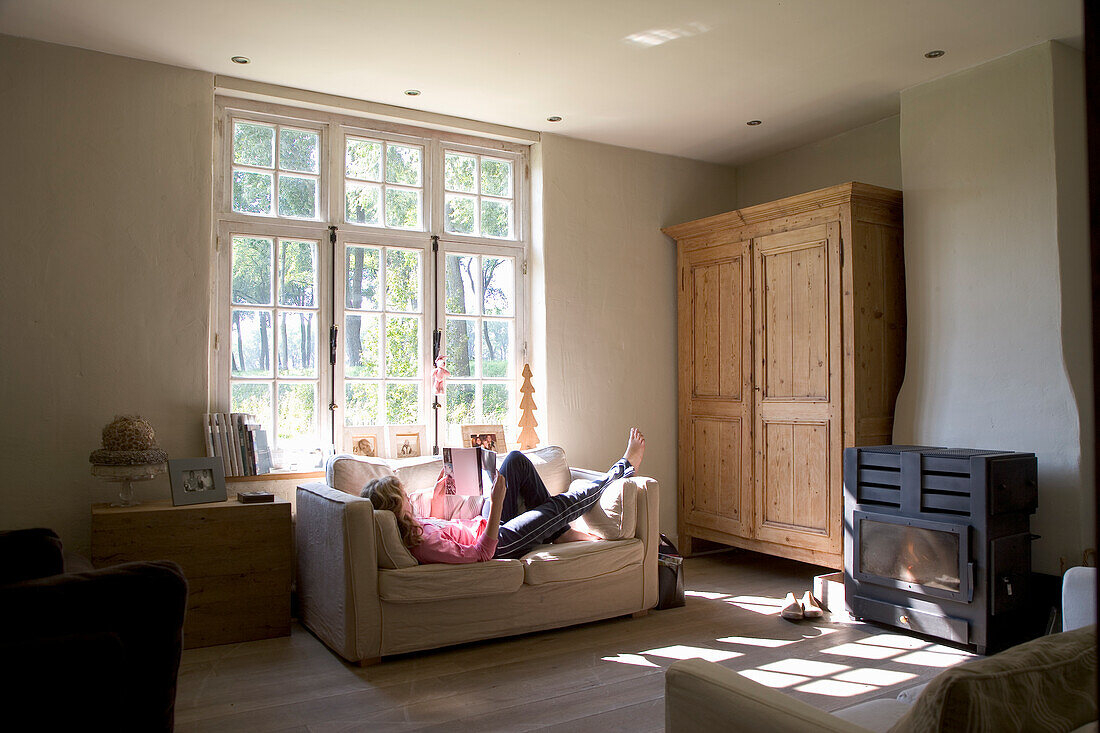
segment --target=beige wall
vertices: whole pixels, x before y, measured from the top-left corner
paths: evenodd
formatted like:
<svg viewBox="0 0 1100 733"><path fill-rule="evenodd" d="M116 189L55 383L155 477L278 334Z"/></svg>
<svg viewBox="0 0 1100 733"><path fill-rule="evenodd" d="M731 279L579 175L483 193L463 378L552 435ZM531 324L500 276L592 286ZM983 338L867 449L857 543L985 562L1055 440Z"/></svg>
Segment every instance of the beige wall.
<svg viewBox="0 0 1100 733"><path fill-rule="evenodd" d="M196 419L206 408L206 384L211 182L212 75L0 35L0 133L6 144L0 176L0 219L3 223L4 266L0 270L0 329L4 342L0 388L4 483L0 489L0 528L41 525L56 528L68 548L87 550L90 502L109 498L112 489L89 476L88 454L100 444L100 429L117 413L140 413L154 425L162 448L174 455L202 455L202 442ZM164 497L168 481L158 479L152 491Z"/></svg>
<svg viewBox="0 0 1100 733"><path fill-rule="evenodd" d="M737 167L738 209L851 181L856 181L900 190L902 181L899 135L900 116L896 115L823 140Z"/></svg>
<svg viewBox="0 0 1100 733"><path fill-rule="evenodd" d="M1090 508L1093 483L1092 456L1087 443L1082 457L1081 405L1092 400L1088 379L1089 317L1082 307L1087 301L1087 248L1084 198L1061 188L1082 185L1084 151L1079 54L1047 43L902 93L901 151L904 183L908 324L907 375L897 406L896 441L1035 451L1039 461L1040 505L1031 527L1043 537L1033 545L1035 570L1057 573L1062 557L1070 564L1079 564L1083 548L1094 545Z"/></svg>
<svg viewBox="0 0 1100 733"><path fill-rule="evenodd" d="M536 332L533 357L546 378L536 396L541 437L564 447L572 464L601 470L622 454L628 426L637 425L648 435L644 472L661 481L661 529L669 534L676 532L677 384L675 245L659 228L735 208L735 182L732 168L544 134L535 162L540 171L544 206L532 261L542 266L542 282L535 282L535 308L545 307L545 330Z"/></svg>

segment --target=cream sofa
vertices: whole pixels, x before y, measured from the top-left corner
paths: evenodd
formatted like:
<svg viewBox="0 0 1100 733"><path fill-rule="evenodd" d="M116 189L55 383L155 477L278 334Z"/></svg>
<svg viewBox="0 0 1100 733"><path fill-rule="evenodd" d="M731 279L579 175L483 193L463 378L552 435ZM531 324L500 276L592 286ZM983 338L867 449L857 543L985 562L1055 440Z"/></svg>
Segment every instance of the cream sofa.
<svg viewBox="0 0 1100 733"><path fill-rule="evenodd" d="M425 506L442 465L439 458L390 460L338 456L328 461L325 481L297 486L296 502L297 582L300 620L329 647L349 661L367 665L385 656L564 626L646 611L657 603L658 485L654 479L637 476L618 480L606 489L599 504L575 524L606 539L539 546L522 558L461 565L417 564L401 543L392 512L375 511L369 501L357 495L369 479L390 473L400 478L418 506ZM572 481L590 480L600 474L568 467L563 449L552 447L528 453L551 494L567 491ZM451 504L447 511L461 511L463 507Z"/></svg>

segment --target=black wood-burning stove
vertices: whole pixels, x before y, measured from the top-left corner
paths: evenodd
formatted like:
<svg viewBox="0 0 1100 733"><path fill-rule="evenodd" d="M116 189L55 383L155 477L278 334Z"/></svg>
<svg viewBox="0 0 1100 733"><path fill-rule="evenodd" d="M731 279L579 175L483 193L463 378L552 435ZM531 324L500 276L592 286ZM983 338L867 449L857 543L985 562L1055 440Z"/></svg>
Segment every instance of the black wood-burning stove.
<svg viewBox="0 0 1100 733"><path fill-rule="evenodd" d="M1016 643L1024 626L1031 570L1030 517L1037 507L1037 467L1035 454L996 451L894 445L845 449L844 460L845 510L845 599L849 612L857 618L879 622L972 646L982 655Z"/></svg>

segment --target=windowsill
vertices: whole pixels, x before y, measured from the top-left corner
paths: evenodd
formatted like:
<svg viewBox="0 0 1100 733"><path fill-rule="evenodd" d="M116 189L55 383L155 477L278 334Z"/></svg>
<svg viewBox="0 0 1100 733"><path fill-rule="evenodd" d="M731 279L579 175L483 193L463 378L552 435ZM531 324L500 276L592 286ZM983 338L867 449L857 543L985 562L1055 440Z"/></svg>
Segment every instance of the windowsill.
<svg viewBox="0 0 1100 733"><path fill-rule="evenodd" d="M230 476L225 478L226 483L282 480L291 480L324 478L325 474L324 470L308 471L297 471L277 470L261 475L239 476Z"/></svg>

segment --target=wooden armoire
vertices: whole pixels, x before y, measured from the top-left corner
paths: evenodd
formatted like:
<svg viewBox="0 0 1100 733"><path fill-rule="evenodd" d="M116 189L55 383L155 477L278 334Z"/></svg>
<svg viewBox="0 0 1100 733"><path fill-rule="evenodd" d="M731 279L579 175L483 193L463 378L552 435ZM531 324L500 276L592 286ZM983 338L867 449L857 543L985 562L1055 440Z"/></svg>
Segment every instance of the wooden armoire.
<svg viewBox="0 0 1100 733"><path fill-rule="evenodd" d="M677 242L679 377L679 549L690 555L693 539L698 538L836 568L843 567L843 448L891 443L895 403L904 373L906 338L901 192L858 183L848 183L663 229Z"/></svg>

